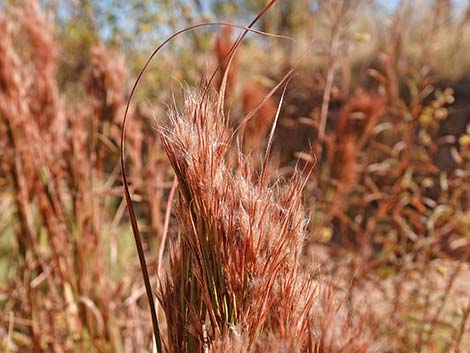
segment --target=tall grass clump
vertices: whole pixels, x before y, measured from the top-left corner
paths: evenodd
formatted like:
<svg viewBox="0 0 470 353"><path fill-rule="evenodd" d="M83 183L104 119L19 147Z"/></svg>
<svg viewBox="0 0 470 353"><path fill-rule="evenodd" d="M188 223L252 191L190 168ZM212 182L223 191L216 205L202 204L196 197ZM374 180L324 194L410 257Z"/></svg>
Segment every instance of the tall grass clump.
<svg viewBox="0 0 470 353"><path fill-rule="evenodd" d="M2 228L0 236L11 244L8 255L15 259L7 270L7 285L1 287L0 313L3 320L0 326L0 351L23 352L124 351L144 345L140 327L149 325L143 320L129 320L140 315L132 270L123 274L119 267L130 263L122 250L122 239L117 237L123 206L116 213L117 201L113 188L117 186L117 152L115 138L119 129L116 119L123 106L125 69L122 60L101 44L93 45L81 82L74 82L74 100L64 94L57 78L62 63L59 54L62 50L57 40L57 34L36 1L31 0L16 6L8 5L0 17L0 135L0 198L6 215L11 214L6 231ZM144 128L129 132L132 165L137 170L138 164L157 157L157 153L148 152L144 158L136 141ZM154 178L145 182L150 190L160 189ZM7 340L2 335L4 322L9 327ZM146 171L155 170L155 163L147 163ZM141 178L133 183L141 189Z"/></svg>
<svg viewBox="0 0 470 353"><path fill-rule="evenodd" d="M302 205L302 190L305 182L298 171L290 181L270 184L265 169L255 183L248 161L238 149L234 150L235 158L231 158L234 135L215 98L191 91L186 93L184 108L170 112L168 124L157 130L178 180L179 196L176 211L179 227L179 235L172 247L170 265L160 293L160 299L167 321L166 347L168 352L198 352L211 350L215 352L314 352L338 352L347 347L347 352L365 352L367 345L362 335L350 336L343 334L330 341L332 333L337 327L326 325L327 307L334 306L332 296L326 296L319 282L300 269L300 258L307 233L307 221ZM345 326L347 330L354 330L352 324Z"/></svg>

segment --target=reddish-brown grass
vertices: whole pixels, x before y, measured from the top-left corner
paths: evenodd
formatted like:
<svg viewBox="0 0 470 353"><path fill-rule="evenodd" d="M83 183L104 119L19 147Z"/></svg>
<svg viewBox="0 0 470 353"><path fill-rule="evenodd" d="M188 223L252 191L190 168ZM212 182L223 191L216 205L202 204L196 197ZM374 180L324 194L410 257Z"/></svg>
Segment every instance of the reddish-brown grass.
<svg viewBox="0 0 470 353"><path fill-rule="evenodd" d="M237 80L239 67L239 57L237 52L235 52L231 61L230 60L230 54L234 41L232 37L233 28L229 26L224 26L223 28L216 36L214 44L214 51L216 55L217 61L220 68L217 75L217 79L215 83L217 90L221 85L225 74L228 68L227 80L225 90L225 94L228 99L232 98Z"/></svg>
<svg viewBox="0 0 470 353"><path fill-rule="evenodd" d="M251 82L244 87L242 100L243 104L243 110L244 114L248 114L257 109L256 113L253 116L246 124L244 139L244 151L254 151L259 152L259 150L263 145L267 135L276 115L277 107L274 100L271 96L264 104L259 107L258 106L269 93L268 89L258 82Z"/></svg>

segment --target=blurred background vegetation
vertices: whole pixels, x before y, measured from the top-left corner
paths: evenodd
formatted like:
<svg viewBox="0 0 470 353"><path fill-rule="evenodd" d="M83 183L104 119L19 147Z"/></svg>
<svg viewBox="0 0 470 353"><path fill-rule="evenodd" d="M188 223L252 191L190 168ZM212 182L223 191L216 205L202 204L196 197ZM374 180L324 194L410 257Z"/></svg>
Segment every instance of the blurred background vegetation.
<svg viewBox="0 0 470 353"><path fill-rule="evenodd" d="M223 20L246 25L266 2L262 0L251 1L233 0L224 1L198 0L144 0L140 1L102 0L41 0L41 6L56 25L56 31L61 43L61 66L59 77L63 87L76 80L82 72L89 57L90 47L100 41L124 54L130 73L134 75L154 47L165 38L177 30L196 23ZM342 25L348 24L342 41L349 44L344 46L342 54L356 67L372 58L374 53L390 50L391 41L395 41L398 50L403 50L404 57L414 64L432 68L434 76L444 80L457 80L465 76L470 70L469 58L465 54L469 39L463 32L470 17L469 3L464 0L438 0L346 1L346 6L351 7ZM251 34L247 42L254 41L261 45L255 45L242 64L246 68L240 71L247 76L253 73L265 74L263 70L265 59L270 56L272 65L281 64L282 58L289 57L292 64L300 57L308 58L308 66L325 64L323 52L328 45L328 17L323 15L321 1L300 1L279 2L259 23L256 28L268 32L290 36L297 41L294 45L288 43ZM170 45L163 55L147 74L145 86L139 93L144 98L152 97L174 79L194 82L204 68L211 53L215 28L208 29L192 31ZM267 46L271 47L269 51L262 50ZM6 0L7 3L22 2ZM176 61L168 57L177 57Z"/></svg>

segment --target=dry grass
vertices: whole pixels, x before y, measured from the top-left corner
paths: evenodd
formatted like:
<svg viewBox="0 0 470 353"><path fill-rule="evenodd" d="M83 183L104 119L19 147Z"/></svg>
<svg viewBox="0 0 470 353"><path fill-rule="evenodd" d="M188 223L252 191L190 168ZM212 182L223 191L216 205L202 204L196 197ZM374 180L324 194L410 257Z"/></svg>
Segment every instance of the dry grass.
<svg viewBox="0 0 470 353"><path fill-rule="evenodd" d="M244 142L244 150L247 152L255 152L259 153L264 145L269 130L275 118L278 107L271 96L264 104L263 101L269 94L269 90L260 83L258 82L249 82L243 89L243 94L242 98L243 106L243 113L246 115L253 111L257 112L248 122L245 129Z"/></svg>
<svg viewBox="0 0 470 353"><path fill-rule="evenodd" d="M137 290L132 271L124 259L118 259L113 254L121 242L117 237L122 210L115 215L117 169L117 151L114 140L119 130L116 120L122 108L124 95L123 77L126 68L101 44L92 49L90 67L84 79L89 94L84 100L68 106L60 95L56 79L58 51L53 31L49 29L36 1L23 7L14 9L9 19L2 15L0 24L4 35L0 48L1 72L0 113L2 134L2 176L8 183L2 194L15 196L6 206L15 210L15 221L12 225L17 245L11 250L17 258L10 285L6 288L7 298L2 304L2 318L6 318L14 328L6 343L10 351L61 352L83 349L122 351L126 346L143 347L145 339L138 336L126 341L122 336L130 327L136 333L149 325L139 319L141 311L132 295ZM26 35L27 48L20 52L14 43L22 35ZM141 154L138 145L131 149L136 156L133 160L137 168ZM129 272L126 276L115 272L124 265ZM146 185L163 188L153 180Z"/></svg>
<svg viewBox="0 0 470 353"><path fill-rule="evenodd" d="M253 176L248 163L240 151L235 151L236 167L230 167L228 157L232 144L232 134L225 118L217 108L216 101L190 91L186 94L184 110L170 113L169 126L160 129L159 134L179 182L179 201L176 209L180 234L173 247L168 277L159 298L167 319L167 350L173 352L198 352L214 345L214 351L263 352L277 350L293 352L337 352L345 350L352 352L366 352L368 343L360 335L344 332L336 336L336 329L352 330L351 326L337 322L332 293L326 294L321 283L302 273L299 267L303 244L307 238L305 214L301 205L302 192L305 182L297 173L287 185L268 185L265 170L256 183L252 183ZM352 338L343 342L339 336Z"/></svg>
<svg viewBox="0 0 470 353"><path fill-rule="evenodd" d="M468 38L468 16L457 21L446 15L445 7L436 7L432 22L418 16L413 3L390 16L392 26L375 29L358 14L368 9L364 2L320 1L318 10L295 3L298 13L283 12L291 6L271 1L262 13L261 29L278 24L301 39L290 46L252 41L235 49L230 27L216 36L213 52L218 70L214 77L218 93L205 81L175 98L166 120L155 129L154 115L143 103L129 105L126 144L129 198L142 233L139 257L148 260L148 294L159 299L154 323L150 321L139 265L131 239L119 175L119 144L128 90L126 60L97 40L87 53L71 53L84 58L79 72L72 72L74 95L68 94L58 80L62 67L63 39L35 0L3 7L0 16L0 186L0 350L8 352L138 352L151 350L152 326L158 321L163 352L314 352L319 353L414 352L463 353L470 342L469 298L470 134L466 89L437 79L465 74L468 60L461 55ZM248 61L250 70L279 83L271 90L244 75ZM276 91L290 78L290 85L282 94ZM298 64L295 78L290 76L292 61ZM290 142L306 135L293 149ZM452 75L444 76L451 66L457 68ZM461 32L461 45L453 40ZM296 53L307 47L300 60Z"/></svg>
<svg viewBox="0 0 470 353"><path fill-rule="evenodd" d="M233 28L229 26L225 26L221 32L216 36L214 44L214 51L217 58L217 61L220 67L215 83L217 90L221 87L225 73L228 69L226 84L225 85L225 93L228 99L233 96L238 74L238 56L236 52L230 62L229 61L232 47L234 43L232 36Z"/></svg>

